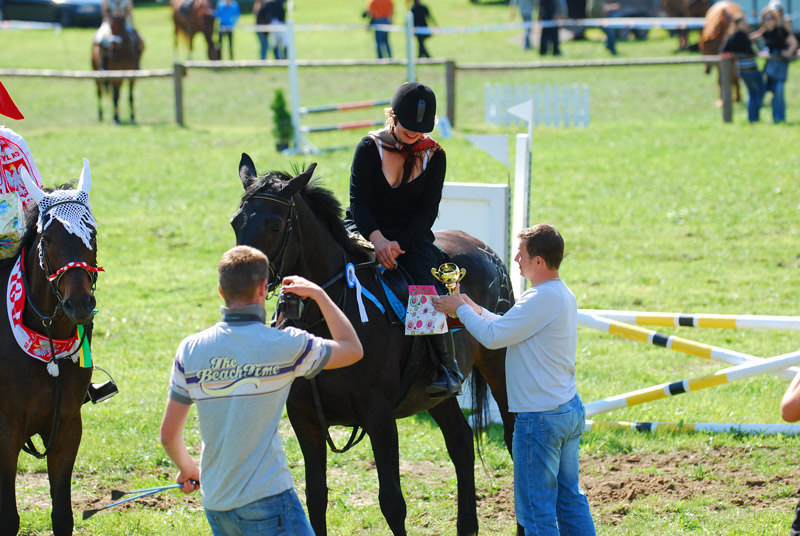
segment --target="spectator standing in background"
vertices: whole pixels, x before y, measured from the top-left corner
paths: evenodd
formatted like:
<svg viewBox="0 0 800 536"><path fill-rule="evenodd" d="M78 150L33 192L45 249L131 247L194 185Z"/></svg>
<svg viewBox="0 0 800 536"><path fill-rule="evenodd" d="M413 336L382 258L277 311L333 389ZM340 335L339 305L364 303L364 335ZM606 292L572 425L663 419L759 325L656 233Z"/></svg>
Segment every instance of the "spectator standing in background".
<svg viewBox="0 0 800 536"><path fill-rule="evenodd" d="M254 11L256 15L256 25L272 25L285 24L286 19L285 0L265 0L267 1L254 3ZM274 43L273 48L275 59L287 59L284 31L273 32ZM258 32L260 47L260 59L265 60L267 57L269 49L269 32Z"/></svg>
<svg viewBox="0 0 800 536"><path fill-rule="evenodd" d="M413 4L410 9L413 17L413 25L416 27L428 27L427 21L429 20L434 24L438 24L433 17L427 6L423 5L419 0L413 0ZM425 40L431 36L428 34L415 34L418 42L418 58L429 58L430 56L424 44Z"/></svg>
<svg viewBox="0 0 800 536"><path fill-rule="evenodd" d="M240 8L237 0L220 0L214 12L214 17L219 20L219 37L220 59L222 58L222 51L224 40L227 36L228 41L229 57L233 61L233 29L237 22L240 15Z"/></svg>
<svg viewBox="0 0 800 536"><path fill-rule="evenodd" d="M377 25L390 25L393 12L393 4L392 0L370 0L363 14L364 17L370 17L370 26ZM375 29L375 37L377 53L378 58L391 58L391 50L388 39L388 32L381 30Z"/></svg>
<svg viewBox="0 0 800 536"><path fill-rule="evenodd" d="M556 18L563 19L567 11L564 0L540 0L539 5L539 15L538 19L543 23L553 23ZM539 53L543 56L547 54L551 44L553 56L561 56L559 45L559 26L543 26L541 31L540 46Z"/></svg>
<svg viewBox="0 0 800 536"><path fill-rule="evenodd" d="M528 50L531 48L530 37L532 29L531 25L534 8L534 0L511 0L511 8L518 7L522 19L525 26L523 30L523 50Z"/></svg>
<svg viewBox="0 0 800 536"><path fill-rule="evenodd" d="M764 88L764 80L756 61L756 53L748 36L749 24L745 16L740 16L735 21L735 31L726 38L721 49L723 53L729 52L734 54L736 58L736 66L739 77L744 81L748 91L748 100L747 105L749 122L759 122L759 114L762 103Z"/></svg>

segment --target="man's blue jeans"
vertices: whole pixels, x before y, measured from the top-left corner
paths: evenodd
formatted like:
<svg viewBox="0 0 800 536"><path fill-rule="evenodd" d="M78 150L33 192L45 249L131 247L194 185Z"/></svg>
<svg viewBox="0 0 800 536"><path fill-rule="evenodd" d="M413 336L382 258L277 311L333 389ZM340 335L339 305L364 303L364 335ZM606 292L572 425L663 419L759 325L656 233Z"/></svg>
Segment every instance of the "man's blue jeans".
<svg viewBox="0 0 800 536"><path fill-rule="evenodd" d="M205 514L213 532L214 536L259 536L263 535L278 536L315 536L304 510L294 489L290 489L282 493L258 500L239 508L223 512L206 509Z"/></svg>
<svg viewBox="0 0 800 536"><path fill-rule="evenodd" d="M391 51L388 39L388 32L380 30L375 30L375 35L377 55L379 59L386 57L387 58L391 58ZM387 25L391 24L391 20L388 18L376 18L372 20L372 24L379 25Z"/></svg>
<svg viewBox="0 0 800 536"><path fill-rule="evenodd" d="M513 440L515 507L517 521L524 526L526 536L552 535L573 536L592 536L596 534L587 499L579 484L579 440L585 424L585 412L580 398L577 394L573 399L550 411L517 414Z"/></svg>
<svg viewBox="0 0 800 536"><path fill-rule="evenodd" d="M748 119L751 123L759 121L759 116L764 94L764 80L761 72L756 69L749 71L740 71L739 75L747 87L748 93L747 109L748 111Z"/></svg>

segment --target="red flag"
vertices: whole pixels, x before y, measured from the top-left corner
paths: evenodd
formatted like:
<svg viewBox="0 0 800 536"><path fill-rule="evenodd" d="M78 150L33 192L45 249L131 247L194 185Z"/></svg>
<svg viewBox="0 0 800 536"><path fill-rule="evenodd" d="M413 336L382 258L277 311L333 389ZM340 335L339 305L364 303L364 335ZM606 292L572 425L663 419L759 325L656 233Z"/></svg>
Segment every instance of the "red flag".
<svg viewBox="0 0 800 536"><path fill-rule="evenodd" d="M1 114L13 119L18 120L24 119L24 117L15 104L1 82L0 83L0 114Z"/></svg>

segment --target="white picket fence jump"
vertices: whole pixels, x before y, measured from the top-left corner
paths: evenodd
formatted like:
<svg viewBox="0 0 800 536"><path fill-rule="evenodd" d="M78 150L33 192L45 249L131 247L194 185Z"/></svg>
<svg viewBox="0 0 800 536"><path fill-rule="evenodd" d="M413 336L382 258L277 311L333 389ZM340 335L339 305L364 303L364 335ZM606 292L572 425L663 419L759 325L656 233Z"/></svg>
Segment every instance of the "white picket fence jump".
<svg viewBox="0 0 800 536"><path fill-rule="evenodd" d="M589 125L590 108L589 89L587 84L556 85L546 84L496 84L485 84L486 97L485 102L485 120L486 124L507 126L513 124L523 124L522 119L509 113L507 109L533 99L533 118L534 126L572 126L585 127Z"/></svg>

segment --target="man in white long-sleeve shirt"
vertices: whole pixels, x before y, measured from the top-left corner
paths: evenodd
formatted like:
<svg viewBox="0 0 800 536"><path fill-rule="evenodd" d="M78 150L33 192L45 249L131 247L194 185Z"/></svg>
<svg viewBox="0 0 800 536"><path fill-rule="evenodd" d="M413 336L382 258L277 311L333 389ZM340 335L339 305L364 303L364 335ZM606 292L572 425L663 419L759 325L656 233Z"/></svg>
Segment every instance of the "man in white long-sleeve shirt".
<svg viewBox="0 0 800 536"><path fill-rule="evenodd" d="M559 268L563 258L564 242L557 230L550 225L540 224L519 233L519 247L515 259L523 276L531 282L532 288L524 292L512 308L500 317L478 306L468 296L458 293L433 299L436 310L458 315L467 330L488 349L507 347L506 362L509 408L516 418L512 449L515 465L515 508L517 520L525 529L525 535L594 535L595 531L587 500L579 485L578 470L579 462L578 447L585 420L585 412L575 384L575 360L577 341L577 305L574 295L559 277Z"/></svg>

